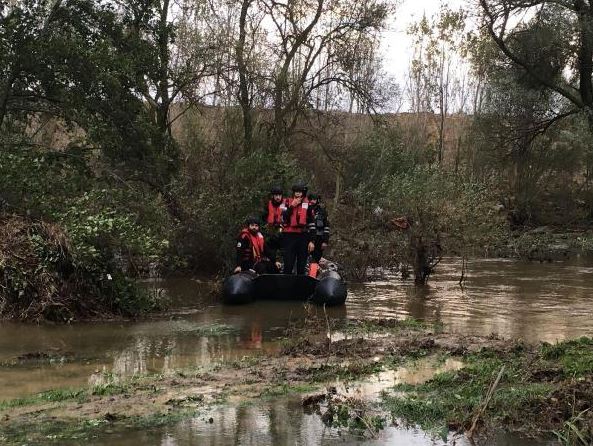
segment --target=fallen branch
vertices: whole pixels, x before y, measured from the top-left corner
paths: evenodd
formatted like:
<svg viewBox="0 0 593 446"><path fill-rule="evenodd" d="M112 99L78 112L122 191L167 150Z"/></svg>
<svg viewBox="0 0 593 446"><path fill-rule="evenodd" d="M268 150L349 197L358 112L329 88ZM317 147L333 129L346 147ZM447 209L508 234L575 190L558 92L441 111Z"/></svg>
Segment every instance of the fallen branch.
<svg viewBox="0 0 593 446"><path fill-rule="evenodd" d="M328 353L331 353L331 346L332 342L331 333L331 328L329 319L327 314L326 307L325 303L324 302L323 309L327 328L328 344Z"/></svg>
<svg viewBox="0 0 593 446"><path fill-rule="evenodd" d="M486 395L484 402L478 411L473 420L471 428L466 432L466 436L471 439L473 438L478 422L484 413L497 387L503 374L505 369L505 365L502 365L497 377L490 387Z"/></svg>

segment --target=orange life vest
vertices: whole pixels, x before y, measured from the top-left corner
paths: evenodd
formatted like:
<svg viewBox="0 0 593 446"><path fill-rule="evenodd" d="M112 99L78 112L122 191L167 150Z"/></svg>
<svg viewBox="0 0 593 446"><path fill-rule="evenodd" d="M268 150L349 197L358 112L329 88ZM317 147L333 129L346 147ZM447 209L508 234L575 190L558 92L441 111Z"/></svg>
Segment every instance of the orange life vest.
<svg viewBox="0 0 593 446"><path fill-rule="evenodd" d="M272 200L268 201L268 206L267 223L270 225L277 226L281 226L283 222L283 212L286 208L284 201L283 201L277 206L274 205Z"/></svg>
<svg viewBox="0 0 593 446"><path fill-rule="evenodd" d="M285 200L286 206L290 208L290 217L288 222L285 222L283 229L283 232L288 233L300 233L305 232L307 221L308 200L304 198L301 204L296 207L292 208L290 206L294 198L289 198Z"/></svg>
<svg viewBox="0 0 593 446"><path fill-rule="evenodd" d="M252 249L253 259L254 263L261 261L263 255L264 249L264 238L262 234L258 232L255 236L246 228L241 231L240 236L241 240L247 238L249 241ZM244 259L247 260L252 260L250 259Z"/></svg>

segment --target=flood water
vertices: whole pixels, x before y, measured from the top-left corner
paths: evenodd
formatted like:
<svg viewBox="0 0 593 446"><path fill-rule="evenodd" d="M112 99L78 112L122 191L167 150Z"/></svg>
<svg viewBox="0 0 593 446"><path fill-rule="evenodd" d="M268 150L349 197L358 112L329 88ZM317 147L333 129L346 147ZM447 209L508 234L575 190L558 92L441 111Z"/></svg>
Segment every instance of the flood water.
<svg viewBox="0 0 593 446"><path fill-rule="evenodd" d="M192 279L175 279L149 284L160 289L171 300L171 312L163 319L138 322L78 324L64 326L0 323L0 400L16 398L53 388L79 387L93 383L104 371L125 377L140 373L163 372L273 351L290 323L304 318L305 312L302 302L260 302L240 307L223 306L210 291L210 285ZM495 333L505 337L521 338L527 341L553 341L593 334L593 263L525 263L507 260L474 260L470 262L464 287L459 286L460 262L451 258L439 266L428 287L419 289L388 274L366 284L350 285L348 301L344 307L327 309L333 319L400 318L409 316L443 324L446 331L484 335ZM304 414L299 401L290 399L263 403L259 406L220 408L213 418L226 421L211 425L197 419L153 432L150 442L143 437L147 432L111 434L109 440L95 444L148 444L171 445L208 444L342 444L359 440L342 438L337 432L325 427L317 415ZM431 444L423 433L398 429L388 429L368 444ZM493 445L528 445L532 443L504 436ZM276 419L290 419L292 423L276 423ZM34 357L46 354L40 361Z"/></svg>

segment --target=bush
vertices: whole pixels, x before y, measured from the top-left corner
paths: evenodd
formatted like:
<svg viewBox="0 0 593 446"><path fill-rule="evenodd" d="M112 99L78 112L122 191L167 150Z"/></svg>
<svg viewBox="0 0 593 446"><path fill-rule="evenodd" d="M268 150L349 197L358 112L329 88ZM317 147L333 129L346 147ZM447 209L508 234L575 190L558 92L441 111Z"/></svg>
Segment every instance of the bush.
<svg viewBox="0 0 593 446"><path fill-rule="evenodd" d="M114 270L110 275L98 273L94 266L89 270L89 264L76 259L72 243L64 230L56 224L33 222L14 216L2 216L0 220L0 317L24 320L38 320L66 321L114 315L132 316L155 308L157 303L152 297L140 291L119 272Z"/></svg>
<svg viewBox="0 0 593 446"><path fill-rule="evenodd" d="M17 142L12 146L5 140L0 155L0 170L4 180L0 185L0 197L4 207L2 243L2 273L7 287L2 291L3 307L0 315L22 319L41 319L64 320L115 314L135 315L154 307L157 303L146 296L128 277L146 276L150 271L158 270L168 247L169 226L160 199L138 185L99 176L102 166L100 160L92 152L76 150L53 151L36 149ZM20 251L24 260L13 256ZM16 250L6 248L12 245Z"/></svg>
<svg viewBox="0 0 593 446"><path fill-rule="evenodd" d="M490 183L477 181L461 173L448 172L428 162L427 152L431 149L403 147L397 129L382 129L374 132L361 140L349 165L346 177L350 179L351 195L346 197L349 209L359 209L356 213L349 212L354 218L351 227L355 228L357 250L360 257L367 259L368 264L400 264L412 266L418 282L424 283L443 252L465 255L473 246L482 246L486 249L504 234L504 222L497 215L493 190Z"/></svg>
<svg viewBox="0 0 593 446"><path fill-rule="evenodd" d="M299 166L292 154L272 152L263 142L247 154L236 141L241 141L240 122L232 111L227 111L223 126L212 130L221 134L213 138L216 144L202 139L202 131L198 131L194 125L189 125L182 145L186 160L176 192L187 213L187 221L181 225L171 246L171 251L180 260L176 267L186 267L214 272L230 268L234 257L235 241L243 221L248 215L262 216L264 202L268 200L270 187L277 184L288 189L296 177L307 179L308 173L305 166Z"/></svg>

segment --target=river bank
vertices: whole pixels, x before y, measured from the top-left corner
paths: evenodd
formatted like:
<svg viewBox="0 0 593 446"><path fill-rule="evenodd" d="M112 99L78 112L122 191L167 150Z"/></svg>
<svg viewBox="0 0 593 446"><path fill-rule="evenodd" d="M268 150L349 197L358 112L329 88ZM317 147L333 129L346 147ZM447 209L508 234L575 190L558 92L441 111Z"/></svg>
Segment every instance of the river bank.
<svg viewBox="0 0 593 446"><path fill-rule="evenodd" d="M540 262L562 261L581 256L593 258L593 231L589 229L577 228L554 228L546 226L540 227L512 232L498 243L495 243L496 247L487 250L482 254L488 256L494 255Z"/></svg>
<svg viewBox="0 0 593 446"><path fill-rule="evenodd" d="M591 437L590 405L593 400L593 341L589 338L552 345L544 344L535 345L494 337L469 336L440 332L440 326L431 326L412 320L351 321L328 328L323 319L312 317L301 326L292 328L279 351L201 367L180 369L163 374L138 375L130 379L121 379L109 374L97 375L94 385L68 390L56 389L29 397L5 401L0 404L0 438L7 444L63 443L68 440L81 441L86 438L109 438L110 432L171 424L187 418L203 419L211 425L221 421L209 416L216 407L257 404L263 400L297 393L302 399L303 410L317 412L325 424L368 439L379 437L382 429L395 423L421 427L433 435L446 437L450 430L465 434L476 424L472 433L486 438L501 429L512 429L530 436L548 436L565 431L569 422L574 423L582 435ZM349 391L350 387L356 389L364 379L413 367L428 359L432 370L419 379L394 381L368 399ZM485 397L502 369L501 375L486 406Z"/></svg>
<svg viewBox="0 0 593 446"><path fill-rule="evenodd" d="M142 277L159 277L159 264L166 263L156 250L143 261L133 260L134 268L126 264L118 248L104 259L94 247L76 245L71 235L58 225L30 221L21 217L0 217L0 276L4 285L0 288L0 319L34 322L50 321L64 323L104 320L144 318L151 315L165 312L170 303L155 288L142 286ZM542 227L524 231L502 232L481 246L464 246L465 253L473 253L475 259L498 257L542 262L561 261L582 257L593 258L593 232L585 229L570 231L547 227ZM359 252L340 251L339 236L335 254L348 254L349 258L342 259L348 274L348 266L357 265L356 259L362 257ZM363 274L359 271L351 277L368 277L367 268L369 264L365 263ZM440 264L432 275L442 273ZM464 268L460 264L458 273L460 277ZM393 257L394 253L390 250L385 256ZM144 240L148 246L154 248L154 244ZM114 226L110 220L108 226Z"/></svg>
<svg viewBox="0 0 593 446"><path fill-rule="evenodd" d="M501 369L500 359L509 363L485 413L487 418L524 399L507 389L519 388L535 398L565 389L578 397L580 391L541 345L593 336L592 267L583 259L577 262L523 262L506 259L471 259L463 288L458 284L461 261L449 258L444 260L429 286L419 288L385 271L367 284L350 284L346 306L325 309L294 302L259 301L247 306L223 306L211 291L211 282L182 278L151 282L147 286L170 302L169 312L146 320L101 322L61 325L5 322L0 325L0 401L4 401L3 442L25 442L21 435L32 435L40 445L50 442L99 446L125 444L234 444L240 436L242 444L339 444L348 443L433 445L432 436L441 437L448 424L462 431L476 400L483 397ZM509 439L507 435L486 445L541 446L556 443L543 440ZM355 409L363 412L372 432L345 414ZM586 359L591 347L586 343L567 347ZM534 380L530 378L531 364L547 371ZM407 391L409 399L401 401L389 397ZM403 412L411 423L425 426L407 430ZM328 425L328 411L332 406L337 417ZM332 334L330 352L326 335L328 323ZM446 372L440 379L426 383L438 372ZM540 406L527 405L529 412L539 413ZM458 445L465 445L464 435L454 438ZM580 414L569 409L566 420ZM301 401L305 395L311 396L306 408ZM277 423L280 418L293 420L292 424ZM425 322L402 324L408 318ZM477 424L485 432L497 429ZM403 414L393 422L395 409ZM493 426L505 424L499 417Z"/></svg>

